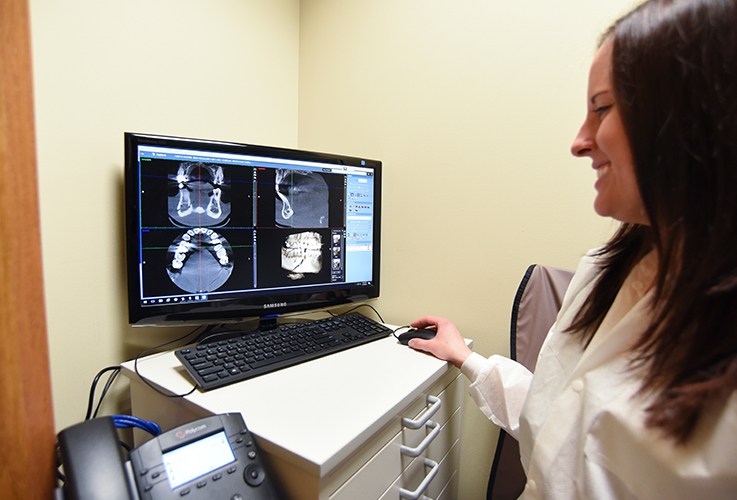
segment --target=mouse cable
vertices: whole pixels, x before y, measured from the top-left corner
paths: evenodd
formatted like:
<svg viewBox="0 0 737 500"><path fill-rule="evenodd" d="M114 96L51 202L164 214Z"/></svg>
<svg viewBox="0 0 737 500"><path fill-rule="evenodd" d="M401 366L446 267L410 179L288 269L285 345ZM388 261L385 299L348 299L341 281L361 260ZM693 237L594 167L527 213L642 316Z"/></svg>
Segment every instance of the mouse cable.
<svg viewBox="0 0 737 500"><path fill-rule="evenodd" d="M329 314L334 317L347 314L361 308L366 307L371 309L376 315L381 323L385 323L385 322L381 315L375 307L369 304L360 304L340 313L335 313L331 311L328 311Z"/></svg>
<svg viewBox="0 0 737 500"><path fill-rule="evenodd" d="M401 330L406 329L408 330L412 328L411 325L402 325L404 326L400 326L392 330L392 335L397 339L399 339L399 335L396 333ZM404 333L406 332L401 332Z"/></svg>

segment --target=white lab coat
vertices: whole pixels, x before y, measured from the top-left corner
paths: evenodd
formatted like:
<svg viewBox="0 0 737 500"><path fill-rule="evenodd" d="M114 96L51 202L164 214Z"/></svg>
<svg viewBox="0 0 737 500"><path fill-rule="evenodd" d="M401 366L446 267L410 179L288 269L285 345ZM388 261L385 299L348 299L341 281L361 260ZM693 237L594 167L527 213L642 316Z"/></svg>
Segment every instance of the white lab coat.
<svg viewBox="0 0 737 500"><path fill-rule="evenodd" d="M644 425L645 409L651 396L638 395L642 373L631 369L629 349L648 323L651 291L646 290L654 271L654 256L648 256L627 278L609 313L587 349L583 350L579 338L563 332L591 290L597 271L594 257L588 255L583 258L567 292L557 319L541 349L534 376L520 364L497 355L485 359L474 352L464 364L461 371L471 380L470 393L485 415L519 441L521 458L528 480L522 498L571 499L737 499L737 392L709 412L701 420L695 433L685 446L680 446Z"/></svg>

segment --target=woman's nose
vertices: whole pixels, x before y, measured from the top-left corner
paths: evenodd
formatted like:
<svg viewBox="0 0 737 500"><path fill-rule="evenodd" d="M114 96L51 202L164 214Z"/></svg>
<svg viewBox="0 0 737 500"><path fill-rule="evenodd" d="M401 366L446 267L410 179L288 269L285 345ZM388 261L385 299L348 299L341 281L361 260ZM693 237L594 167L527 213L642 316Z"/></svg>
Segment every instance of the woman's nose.
<svg viewBox="0 0 737 500"><path fill-rule="evenodd" d="M583 157L589 155L593 149L595 144L590 134L587 133L585 124L580 130L574 140L571 146L571 154L577 157Z"/></svg>

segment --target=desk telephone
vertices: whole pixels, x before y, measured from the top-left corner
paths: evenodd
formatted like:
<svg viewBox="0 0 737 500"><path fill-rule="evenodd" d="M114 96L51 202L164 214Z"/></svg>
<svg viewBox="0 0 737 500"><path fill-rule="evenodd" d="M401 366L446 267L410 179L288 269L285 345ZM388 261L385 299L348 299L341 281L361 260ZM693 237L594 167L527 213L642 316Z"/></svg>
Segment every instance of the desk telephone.
<svg viewBox="0 0 737 500"><path fill-rule="evenodd" d="M254 441L239 413L227 413L204 418L170 430L155 437L130 452L128 461L124 461L115 425L110 417L97 418L69 427L58 434L59 449L65 476L64 486L56 491L57 500L153 500L182 498L199 499L256 500L277 498L273 485L266 474Z"/></svg>

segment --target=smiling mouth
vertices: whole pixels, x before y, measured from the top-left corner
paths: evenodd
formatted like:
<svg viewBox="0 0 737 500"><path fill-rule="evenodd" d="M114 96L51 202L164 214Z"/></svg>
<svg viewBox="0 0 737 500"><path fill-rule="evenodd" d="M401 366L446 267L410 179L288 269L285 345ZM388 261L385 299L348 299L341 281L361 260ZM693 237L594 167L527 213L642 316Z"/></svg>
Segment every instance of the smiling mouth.
<svg viewBox="0 0 737 500"><path fill-rule="evenodd" d="M610 165L609 161L604 163L600 164L599 164L593 167L596 173L598 179L600 178L608 172Z"/></svg>

